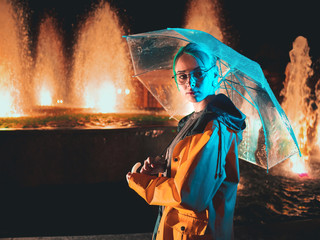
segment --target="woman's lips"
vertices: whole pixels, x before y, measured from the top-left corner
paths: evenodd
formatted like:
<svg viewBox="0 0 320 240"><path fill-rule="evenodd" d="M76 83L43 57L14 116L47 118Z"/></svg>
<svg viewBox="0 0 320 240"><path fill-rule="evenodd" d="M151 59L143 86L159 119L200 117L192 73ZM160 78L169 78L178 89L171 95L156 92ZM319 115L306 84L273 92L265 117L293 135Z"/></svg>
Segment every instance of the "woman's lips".
<svg viewBox="0 0 320 240"><path fill-rule="evenodd" d="M189 91L185 94L190 95L195 95L195 92L191 91Z"/></svg>

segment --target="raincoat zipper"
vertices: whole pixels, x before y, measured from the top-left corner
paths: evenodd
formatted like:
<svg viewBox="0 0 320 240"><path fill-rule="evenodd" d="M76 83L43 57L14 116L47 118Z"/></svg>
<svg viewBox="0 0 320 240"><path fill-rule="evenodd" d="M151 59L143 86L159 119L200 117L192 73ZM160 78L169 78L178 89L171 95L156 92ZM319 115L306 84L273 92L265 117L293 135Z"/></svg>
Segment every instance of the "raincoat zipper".
<svg viewBox="0 0 320 240"><path fill-rule="evenodd" d="M218 155L217 164L216 170L215 179L219 176L219 179L222 175L222 161L221 157L222 143L221 128L220 121L218 121L219 127L218 133L219 137Z"/></svg>

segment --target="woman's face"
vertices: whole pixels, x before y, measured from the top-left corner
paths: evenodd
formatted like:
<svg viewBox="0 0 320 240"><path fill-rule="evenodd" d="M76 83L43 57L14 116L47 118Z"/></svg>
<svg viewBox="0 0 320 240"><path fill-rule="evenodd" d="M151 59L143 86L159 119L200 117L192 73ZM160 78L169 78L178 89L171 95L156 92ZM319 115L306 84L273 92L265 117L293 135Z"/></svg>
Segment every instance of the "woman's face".
<svg viewBox="0 0 320 240"><path fill-rule="evenodd" d="M200 102L208 96L213 94L213 90L212 81L209 77L205 77L206 73L202 78L197 74L199 70L204 69L204 66L199 64L195 58L191 55L187 54L183 54L177 59L175 67L175 72L180 91L183 96L189 101L193 103ZM186 79L185 83L182 85L183 79ZM194 75L190 76L190 72L195 74ZM178 83L180 79L180 84ZM201 77L201 71L200 74Z"/></svg>

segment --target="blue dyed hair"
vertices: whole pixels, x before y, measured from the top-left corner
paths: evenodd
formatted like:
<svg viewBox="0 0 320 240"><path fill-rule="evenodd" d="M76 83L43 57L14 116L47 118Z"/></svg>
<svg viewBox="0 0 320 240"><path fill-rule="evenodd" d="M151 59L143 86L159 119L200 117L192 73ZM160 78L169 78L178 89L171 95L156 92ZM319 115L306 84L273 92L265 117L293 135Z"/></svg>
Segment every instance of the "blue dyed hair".
<svg viewBox="0 0 320 240"><path fill-rule="evenodd" d="M203 47L195 43L190 43L185 46L180 48L176 55L175 56L173 62L173 73L175 77L175 81L178 88L179 89L177 81L176 76L175 68L177 60L184 54L188 54L194 57L197 61L200 66L206 69L208 69L214 66L216 66L217 58L211 54L208 53L209 51ZM217 67L213 67L215 68L211 70L215 74L219 73Z"/></svg>

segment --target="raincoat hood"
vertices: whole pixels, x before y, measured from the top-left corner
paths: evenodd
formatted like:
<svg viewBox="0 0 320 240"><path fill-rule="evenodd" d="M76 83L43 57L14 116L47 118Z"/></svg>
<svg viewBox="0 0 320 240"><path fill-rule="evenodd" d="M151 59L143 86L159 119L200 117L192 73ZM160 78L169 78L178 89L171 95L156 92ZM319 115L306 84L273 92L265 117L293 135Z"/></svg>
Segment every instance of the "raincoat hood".
<svg viewBox="0 0 320 240"><path fill-rule="evenodd" d="M208 122L214 119L216 119L225 125L230 129L236 132L239 132L245 129L246 125L245 120L246 116L236 107L228 97L223 94L218 94L209 102L203 113L199 118L192 129L187 135L188 136L196 134L203 132ZM192 114L190 114L185 117L181 119L178 125L178 132L182 128L186 121L189 119Z"/></svg>

